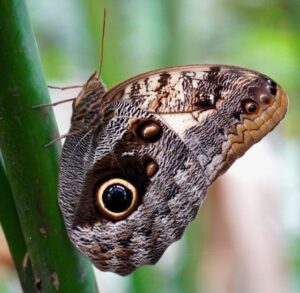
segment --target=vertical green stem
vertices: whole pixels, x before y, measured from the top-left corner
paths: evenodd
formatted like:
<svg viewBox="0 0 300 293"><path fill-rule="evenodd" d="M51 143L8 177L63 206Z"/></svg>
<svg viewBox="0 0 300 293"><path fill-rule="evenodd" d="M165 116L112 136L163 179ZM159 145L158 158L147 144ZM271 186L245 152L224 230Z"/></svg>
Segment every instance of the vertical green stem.
<svg viewBox="0 0 300 293"><path fill-rule="evenodd" d="M27 248L21 227L10 187L7 180L3 166L0 159L0 202L1 200L0 209L0 218L2 227L9 245L10 251L14 260L15 266L20 278L19 278L22 286L25 292L35 292L33 271L32 270L31 264L27 259Z"/></svg>
<svg viewBox="0 0 300 293"><path fill-rule="evenodd" d="M58 135L52 109L32 109L33 105L49 102L49 97L35 41L30 24L24 0L1 0L0 5L0 34L3 38L0 47L0 145L7 173L8 180L13 196L27 248L29 259L32 266L36 291L43 292L96 292L97 290L91 266L86 259L79 255L67 238L62 219L57 203L57 176L59 151L60 147L56 144L46 149L42 146ZM18 263L17 267L22 264Z"/></svg>

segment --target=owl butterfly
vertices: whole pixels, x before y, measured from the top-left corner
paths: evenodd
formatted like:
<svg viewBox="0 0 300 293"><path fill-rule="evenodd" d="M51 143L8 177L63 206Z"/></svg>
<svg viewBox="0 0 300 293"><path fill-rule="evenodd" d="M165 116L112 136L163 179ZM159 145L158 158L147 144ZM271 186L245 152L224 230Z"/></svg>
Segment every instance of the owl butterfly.
<svg viewBox="0 0 300 293"><path fill-rule="evenodd" d="M191 65L156 70L136 76L123 82L107 91L95 73L91 75L74 101L70 132L65 141L61 157L59 180L59 202L70 239L80 251L90 259L97 268L104 271L111 271L125 276L142 265L156 263L169 245L180 238L188 224L194 219L211 183L228 169L232 163L275 127L285 115L288 102L287 96L281 87L268 77L255 71L232 66L220 65Z"/></svg>

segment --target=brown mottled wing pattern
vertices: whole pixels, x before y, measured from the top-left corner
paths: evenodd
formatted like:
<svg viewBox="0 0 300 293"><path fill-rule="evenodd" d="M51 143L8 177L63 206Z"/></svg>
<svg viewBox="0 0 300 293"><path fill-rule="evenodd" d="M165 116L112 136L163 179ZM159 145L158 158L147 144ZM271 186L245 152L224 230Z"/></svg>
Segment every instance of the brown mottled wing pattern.
<svg viewBox="0 0 300 293"><path fill-rule="evenodd" d="M233 161L244 154L247 149L257 142L275 127L285 115L288 101L287 96L280 86L263 74L250 70L233 66L215 65L192 65L187 67L179 67L164 69L135 77L111 89L106 95L107 100L116 98L123 100L137 107L153 113L181 137L183 142L194 152L205 171L208 185L219 175L226 171ZM248 101L254 101L258 106L258 111L250 115L243 108Z"/></svg>
<svg viewBox="0 0 300 293"><path fill-rule="evenodd" d="M143 74L128 80L107 91L104 95L98 91L90 91L90 83L102 87L102 83L94 76L89 79L73 106L72 127L82 125L84 130L66 139L61 158L59 185L59 202L70 238L78 249L92 260L99 269L125 275L142 265L155 263L169 245L180 238L186 227L195 217L208 187L215 178L223 172L254 143L258 141L278 124L285 114L287 106L287 97L279 85L264 75L250 70L229 66L192 65L183 67L168 68ZM112 178L122 178L137 188L138 203L135 209L125 218L112 220L100 211L95 201L98 186ZM147 171L149 159L156 168L154 173ZM93 106L93 114L84 111L86 103ZM159 134L148 140L148 136L156 133L159 128Z"/></svg>

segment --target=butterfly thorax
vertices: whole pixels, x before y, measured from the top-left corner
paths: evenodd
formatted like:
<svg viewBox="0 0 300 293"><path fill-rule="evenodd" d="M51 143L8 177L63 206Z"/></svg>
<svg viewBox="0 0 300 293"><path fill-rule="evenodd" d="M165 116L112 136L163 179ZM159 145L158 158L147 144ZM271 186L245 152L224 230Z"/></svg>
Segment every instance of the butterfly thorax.
<svg viewBox="0 0 300 293"><path fill-rule="evenodd" d="M102 98L107 90L102 82L98 77L95 71L90 77L83 87L78 96L73 103L73 114L71 120L71 129L75 130L80 129L88 129L94 128L100 124L103 119L106 107L104 102Z"/></svg>

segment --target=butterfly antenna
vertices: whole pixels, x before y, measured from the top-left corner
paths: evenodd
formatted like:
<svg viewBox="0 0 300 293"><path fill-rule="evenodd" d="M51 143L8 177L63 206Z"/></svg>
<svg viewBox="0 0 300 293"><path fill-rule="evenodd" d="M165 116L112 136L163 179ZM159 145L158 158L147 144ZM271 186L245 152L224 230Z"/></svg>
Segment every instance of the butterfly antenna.
<svg viewBox="0 0 300 293"><path fill-rule="evenodd" d="M103 63L104 47L105 28L106 26L106 8L104 8L103 18L102 29L101 47L100 52L100 65L99 69L98 78L100 78L102 70Z"/></svg>

